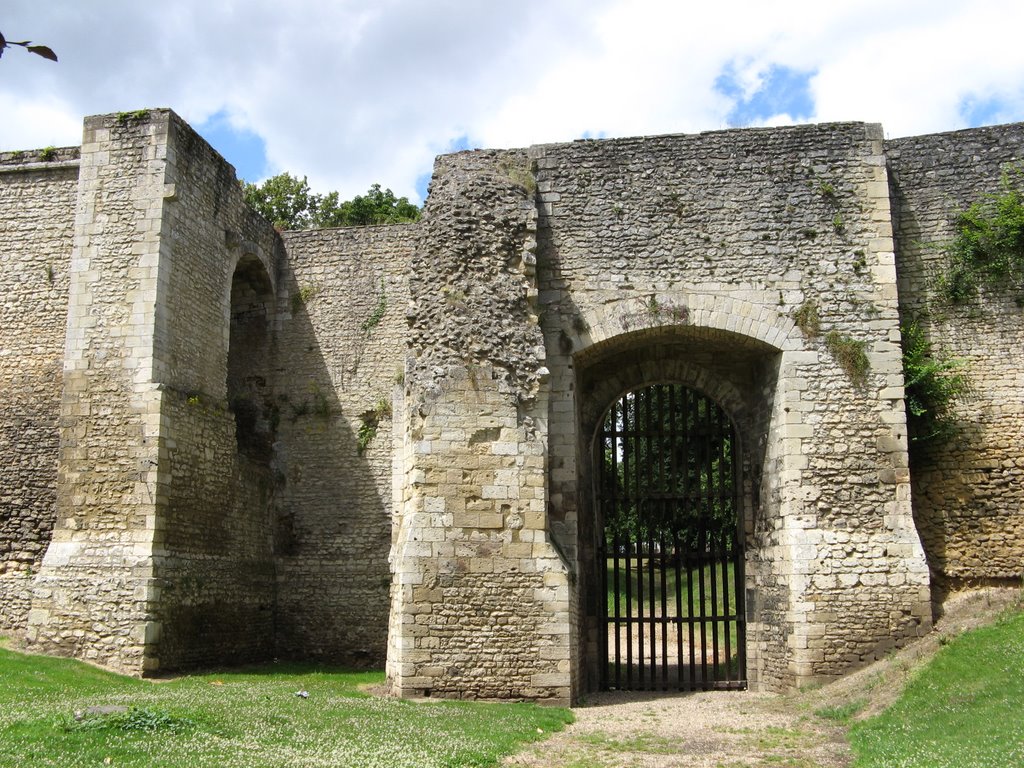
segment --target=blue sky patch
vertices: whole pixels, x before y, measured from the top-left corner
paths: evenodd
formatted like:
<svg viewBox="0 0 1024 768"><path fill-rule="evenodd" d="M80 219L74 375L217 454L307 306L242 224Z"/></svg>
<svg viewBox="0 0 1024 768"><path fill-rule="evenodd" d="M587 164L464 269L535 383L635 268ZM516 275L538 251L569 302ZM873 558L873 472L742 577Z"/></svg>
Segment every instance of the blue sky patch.
<svg viewBox="0 0 1024 768"><path fill-rule="evenodd" d="M444 153L453 153L479 147L479 143L471 141L467 134L462 135L449 141L447 148Z"/></svg>
<svg viewBox="0 0 1024 768"><path fill-rule="evenodd" d="M1006 103L995 97L982 98L974 95L970 95L961 100L958 110L969 128L991 125L1007 121L1013 119L1008 116L1009 109Z"/></svg>
<svg viewBox="0 0 1024 768"><path fill-rule="evenodd" d="M466 133L449 141L442 154L446 154L458 152L470 149L475 149L480 147L480 143L471 139ZM426 173L417 176L415 184L416 193L418 194L421 202L426 200L427 193L427 189L432 176L432 169Z"/></svg>
<svg viewBox="0 0 1024 768"><path fill-rule="evenodd" d="M195 126L197 131L227 160L235 167L239 178L254 183L263 179L267 172L267 161L264 140L256 133L246 130L239 131L232 127L226 111L222 110L213 115L204 122Z"/></svg>
<svg viewBox="0 0 1024 768"><path fill-rule="evenodd" d="M752 91L743 83L735 61L730 61L715 80L714 89L735 103L725 119L732 128L755 125L783 113L798 121L807 121L813 117L815 104L810 89L810 80L816 74L816 70L804 71L774 64L759 73L757 87Z"/></svg>
<svg viewBox="0 0 1024 768"><path fill-rule="evenodd" d="M421 203L426 200L428 186L432 176L432 171L418 176L417 176L415 184L415 189Z"/></svg>

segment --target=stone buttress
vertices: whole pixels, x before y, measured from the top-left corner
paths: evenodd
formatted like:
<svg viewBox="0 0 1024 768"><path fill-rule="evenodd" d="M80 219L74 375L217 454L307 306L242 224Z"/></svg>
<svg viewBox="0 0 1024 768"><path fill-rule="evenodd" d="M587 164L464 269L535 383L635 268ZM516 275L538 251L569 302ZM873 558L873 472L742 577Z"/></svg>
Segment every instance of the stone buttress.
<svg viewBox="0 0 1024 768"><path fill-rule="evenodd" d="M404 396L396 409L396 519L391 559L393 574L388 670L392 691L403 696L525 698L570 701L569 579L567 566L546 532L547 378L543 340L536 313L535 252L536 211L532 193L532 176L525 153L473 153L439 160L410 277L410 355L406 367Z"/></svg>

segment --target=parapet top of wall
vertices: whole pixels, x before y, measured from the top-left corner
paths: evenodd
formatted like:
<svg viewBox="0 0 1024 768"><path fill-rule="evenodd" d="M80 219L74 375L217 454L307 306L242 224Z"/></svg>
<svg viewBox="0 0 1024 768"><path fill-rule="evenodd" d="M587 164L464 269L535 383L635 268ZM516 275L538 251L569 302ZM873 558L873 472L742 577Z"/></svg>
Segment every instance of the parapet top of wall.
<svg viewBox="0 0 1024 768"><path fill-rule="evenodd" d="M931 165L942 165L947 163L952 157L944 153L964 154L983 153L994 151L998 148L1016 147L1024 151L1024 122L1019 122L990 126L986 126L936 133L890 139L885 140L884 145L887 154L892 155L905 151L922 150L934 151L941 148L942 154L932 155Z"/></svg>
<svg viewBox="0 0 1024 768"><path fill-rule="evenodd" d="M882 124L856 121L809 123L789 126L733 128L692 133L673 133L617 138L579 139L569 142L544 143L530 146L529 151L534 156L553 150L569 147L590 147L612 152L657 146L685 146L751 148L767 148L778 143L804 143L808 141L817 142L823 137L831 139L842 136L847 136L856 141L869 140L883 140L884 133Z"/></svg>
<svg viewBox="0 0 1024 768"><path fill-rule="evenodd" d="M934 297L934 276L930 273L946 259L943 249L928 246L945 242L955 236L954 225L960 213L972 204L984 200L986 195L998 191L1002 174L1010 167L1020 167L1024 159L1024 122L888 140L885 144L892 193L894 221L901 286L901 306L905 309L918 309ZM1003 297L1006 310L1016 316L1017 310L1009 297Z"/></svg>
<svg viewBox="0 0 1024 768"><path fill-rule="evenodd" d="M895 315L890 214L881 125L868 123L833 123L566 143L532 146L540 208L541 301L550 335L564 331L577 349L621 333L661 325L699 325L750 336L776 349L802 349L807 342L791 320L801 304L814 301L824 329L882 342L876 313Z"/></svg>
<svg viewBox="0 0 1024 768"><path fill-rule="evenodd" d="M0 173L13 173L31 171L55 171L78 166L80 155L80 147L76 146L59 147L50 147L27 150L0 151Z"/></svg>
<svg viewBox="0 0 1024 768"><path fill-rule="evenodd" d="M297 244L305 247L336 242L344 244L355 243L366 240L383 241L392 240L403 243L415 237L420 227L420 222L401 222L384 224L311 229L305 230L287 230L280 234L286 245Z"/></svg>

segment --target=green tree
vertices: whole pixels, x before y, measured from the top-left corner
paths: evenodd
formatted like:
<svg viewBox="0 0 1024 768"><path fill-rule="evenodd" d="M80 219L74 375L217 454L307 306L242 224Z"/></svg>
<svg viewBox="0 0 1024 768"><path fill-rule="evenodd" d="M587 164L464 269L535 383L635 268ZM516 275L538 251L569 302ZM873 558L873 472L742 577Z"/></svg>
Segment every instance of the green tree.
<svg viewBox="0 0 1024 768"><path fill-rule="evenodd" d="M380 184L373 184L365 195L357 195L351 200L338 203L338 195L335 191L322 198L319 219L319 226L354 226L412 222L418 220L421 210L404 197L397 198L390 189L382 190Z"/></svg>
<svg viewBox="0 0 1024 768"><path fill-rule="evenodd" d="M319 195L311 191L306 177L298 178L286 172L268 179L261 184L245 184L244 195L248 204L281 229L300 229L387 224L417 221L421 210L404 197L397 198L390 189L382 190L380 184L374 184L365 195L357 195L351 200L340 202L338 192Z"/></svg>
<svg viewBox="0 0 1024 768"><path fill-rule="evenodd" d="M319 207L319 197L311 192L306 176L299 180L288 173L283 173L266 180L261 184L246 183L244 187L244 198L249 205L280 229L307 229L314 226L314 217Z"/></svg>
<svg viewBox="0 0 1024 768"><path fill-rule="evenodd" d="M677 542L695 552L709 540L720 541L737 531L733 430L723 410L707 397L680 384L662 384L640 388L625 394L606 414L601 445L603 465L599 492L605 507L605 536L609 548L630 541Z"/></svg>

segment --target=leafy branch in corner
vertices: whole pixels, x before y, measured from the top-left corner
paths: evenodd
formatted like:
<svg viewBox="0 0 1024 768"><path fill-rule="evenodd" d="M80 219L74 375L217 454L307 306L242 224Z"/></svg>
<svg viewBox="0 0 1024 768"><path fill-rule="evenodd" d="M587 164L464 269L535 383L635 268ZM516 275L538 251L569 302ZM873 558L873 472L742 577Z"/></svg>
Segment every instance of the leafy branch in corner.
<svg viewBox="0 0 1024 768"><path fill-rule="evenodd" d="M4 50L12 46L22 47L28 51L44 58L55 62L58 61L58 57L52 49L47 46L39 45L34 45L29 41L9 41L0 32L0 57L2 57Z"/></svg>

